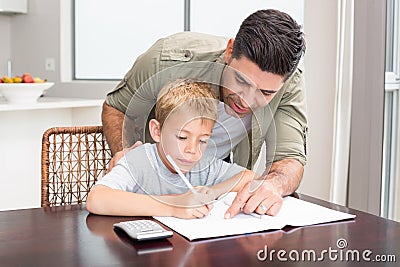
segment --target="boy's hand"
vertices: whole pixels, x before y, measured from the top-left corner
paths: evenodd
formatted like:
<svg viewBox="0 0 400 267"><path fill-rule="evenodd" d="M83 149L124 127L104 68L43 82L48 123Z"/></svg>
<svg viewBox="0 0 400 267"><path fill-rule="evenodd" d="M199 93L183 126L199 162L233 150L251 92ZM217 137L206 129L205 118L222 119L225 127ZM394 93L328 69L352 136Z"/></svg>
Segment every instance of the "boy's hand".
<svg viewBox="0 0 400 267"><path fill-rule="evenodd" d="M187 219L191 219L202 218L208 215L213 207L213 206L214 205L210 204L209 205L205 205L197 207L190 208L188 207L173 207L173 216L179 218Z"/></svg>
<svg viewBox="0 0 400 267"><path fill-rule="evenodd" d="M174 206L178 206L186 208L192 208L206 205L211 204L214 199L215 201L214 192L211 188L202 186L196 186L195 189L197 192L197 194L193 194L193 192L189 190L185 193L184 194L176 195L172 203Z"/></svg>
<svg viewBox="0 0 400 267"><path fill-rule="evenodd" d="M122 157L131 150L143 144L141 141L138 141L130 147L128 148L126 148L116 153L110 161L109 166L106 172L107 173L111 171L111 170Z"/></svg>
<svg viewBox="0 0 400 267"><path fill-rule="evenodd" d="M194 196L201 204L207 204L207 205L211 203L218 198L219 195L217 191L211 187L203 186L196 186L195 189L198 193L198 194Z"/></svg>
<svg viewBox="0 0 400 267"><path fill-rule="evenodd" d="M213 208L212 201L215 200L214 192L215 191L208 187L195 187L195 190L199 193L193 194L190 190L183 194L176 196L175 202L174 200L173 215L175 217L188 219L193 218L201 218L208 215L212 208Z"/></svg>

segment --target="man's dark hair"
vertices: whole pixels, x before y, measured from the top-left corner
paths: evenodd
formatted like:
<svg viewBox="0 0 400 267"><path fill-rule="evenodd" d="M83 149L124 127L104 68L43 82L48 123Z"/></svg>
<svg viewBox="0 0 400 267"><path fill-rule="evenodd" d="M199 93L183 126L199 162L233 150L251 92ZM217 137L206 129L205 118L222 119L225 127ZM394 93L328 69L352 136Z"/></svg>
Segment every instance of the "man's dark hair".
<svg viewBox="0 0 400 267"><path fill-rule="evenodd" d="M284 76L285 80L294 72L300 60L306 49L305 44L304 35L301 28L293 18L287 14L277 10L269 9L267 10L259 10L247 17L242 23L234 41L232 57L238 59L244 56L259 66L261 70Z"/></svg>

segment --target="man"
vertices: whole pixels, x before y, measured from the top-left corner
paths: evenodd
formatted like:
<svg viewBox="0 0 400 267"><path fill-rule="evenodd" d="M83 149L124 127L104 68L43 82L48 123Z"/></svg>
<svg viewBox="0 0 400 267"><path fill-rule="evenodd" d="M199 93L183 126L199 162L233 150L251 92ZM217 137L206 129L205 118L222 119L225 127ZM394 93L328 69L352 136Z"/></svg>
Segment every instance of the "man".
<svg viewBox="0 0 400 267"><path fill-rule="evenodd" d="M218 157L225 158L233 150L233 161L245 167L251 168L259 155L263 142L266 141L268 168L264 171L265 181L255 187L250 183L239 193L226 214L226 218L232 217L242 210L246 213L256 212L260 214L275 215L280 209L283 196L291 194L298 188L302 177L306 158L306 131L307 127L304 79L302 71L298 64L305 51L305 41L299 25L288 15L276 10L259 10L244 20L235 39L231 39L188 32L176 34L158 41L145 53L141 55L113 92L108 95L103 107L102 119L105 135L116 160L123 154L122 135L125 112L131 118L137 113L155 103L158 89L154 86L144 86L148 80L172 68L195 64L214 63L210 68L192 68L207 72L219 77L220 82L216 93L226 106L225 113L242 120L246 133L235 129L228 135L221 134L215 143ZM226 138L239 141L230 146L222 145L227 142ZM212 67L223 64L223 68ZM231 123L227 128L237 126ZM214 133L222 132L214 128ZM151 113L147 120L151 119ZM170 73L181 73L174 71Z"/></svg>

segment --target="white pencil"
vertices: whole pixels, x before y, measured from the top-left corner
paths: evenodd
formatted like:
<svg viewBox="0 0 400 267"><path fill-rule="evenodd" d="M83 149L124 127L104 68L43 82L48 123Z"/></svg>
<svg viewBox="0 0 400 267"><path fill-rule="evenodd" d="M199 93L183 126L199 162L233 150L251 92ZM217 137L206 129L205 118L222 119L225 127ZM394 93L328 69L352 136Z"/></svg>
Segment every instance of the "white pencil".
<svg viewBox="0 0 400 267"><path fill-rule="evenodd" d="M191 191L194 195L198 196L199 194L194 188L185 176L181 171L170 155L166 155L166 156L168 160L171 164L180 177Z"/></svg>

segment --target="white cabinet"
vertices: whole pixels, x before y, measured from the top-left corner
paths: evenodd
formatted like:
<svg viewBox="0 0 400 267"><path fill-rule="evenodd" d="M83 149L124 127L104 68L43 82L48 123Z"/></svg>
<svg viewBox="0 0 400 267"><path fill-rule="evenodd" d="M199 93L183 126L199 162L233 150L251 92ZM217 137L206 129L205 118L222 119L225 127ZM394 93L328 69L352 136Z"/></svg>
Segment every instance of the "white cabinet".
<svg viewBox="0 0 400 267"><path fill-rule="evenodd" d="M0 14L5 13L5 14L20 13L27 13L27 0L0 0Z"/></svg>
<svg viewBox="0 0 400 267"><path fill-rule="evenodd" d="M100 115L101 113L101 106L104 100L56 99L47 99L46 102L27 104L4 104L0 103L0 171L0 210L7 210L40 207L41 195L41 150L42 136L45 130L52 127L59 126L101 125Z"/></svg>

